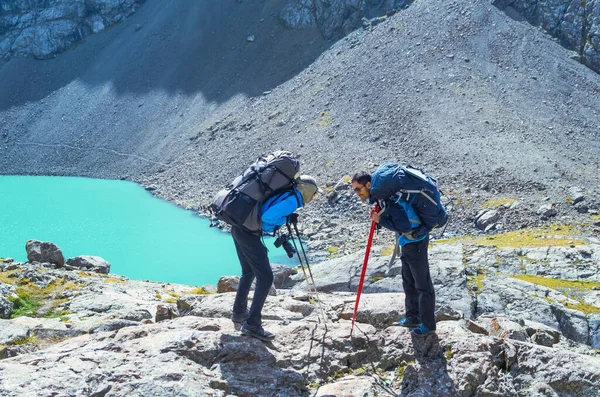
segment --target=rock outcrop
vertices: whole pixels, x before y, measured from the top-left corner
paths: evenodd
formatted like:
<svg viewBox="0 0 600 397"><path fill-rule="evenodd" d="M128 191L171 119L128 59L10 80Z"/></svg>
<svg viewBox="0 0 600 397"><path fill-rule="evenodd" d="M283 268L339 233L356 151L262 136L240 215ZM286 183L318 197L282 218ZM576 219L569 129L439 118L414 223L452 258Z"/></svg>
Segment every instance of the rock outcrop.
<svg viewBox="0 0 600 397"><path fill-rule="evenodd" d="M107 27L120 21L127 16L133 13L144 0L72 0L68 1L54 0L16 0L18 1L2 2L0 10L0 59L18 55L31 56L37 59L43 59L50 58L61 52L65 51L88 35L102 31Z"/></svg>
<svg viewBox="0 0 600 397"><path fill-rule="evenodd" d="M574 57L594 70L600 73L600 1L595 0L587 1L562 1L550 0L546 1L530 0L494 0L493 4L502 9L509 15L517 20L526 19L529 23L542 28L559 41L562 45L574 51Z"/></svg>
<svg viewBox="0 0 600 397"><path fill-rule="evenodd" d="M595 0L580 2L571 2L547 0L543 1L533 0L492 0L492 4L503 10L510 16L518 20L526 20L533 25L541 27L566 47L574 51L575 58L594 70L600 73L600 2ZM290 0L279 16L287 26L294 28L317 27L326 39L339 39L359 27L370 28L383 20L389 15L409 6L415 0L382 0L376 1L340 0Z"/></svg>

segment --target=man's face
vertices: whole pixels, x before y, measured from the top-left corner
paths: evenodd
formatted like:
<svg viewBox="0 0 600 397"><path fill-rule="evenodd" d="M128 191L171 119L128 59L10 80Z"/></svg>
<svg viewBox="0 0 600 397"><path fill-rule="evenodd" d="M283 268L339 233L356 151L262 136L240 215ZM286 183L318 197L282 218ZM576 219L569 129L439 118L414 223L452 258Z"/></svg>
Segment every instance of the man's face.
<svg viewBox="0 0 600 397"><path fill-rule="evenodd" d="M368 200L370 196L370 192L371 182L367 182L364 185L357 182L352 182L352 188L355 193L359 196L362 201L364 201Z"/></svg>

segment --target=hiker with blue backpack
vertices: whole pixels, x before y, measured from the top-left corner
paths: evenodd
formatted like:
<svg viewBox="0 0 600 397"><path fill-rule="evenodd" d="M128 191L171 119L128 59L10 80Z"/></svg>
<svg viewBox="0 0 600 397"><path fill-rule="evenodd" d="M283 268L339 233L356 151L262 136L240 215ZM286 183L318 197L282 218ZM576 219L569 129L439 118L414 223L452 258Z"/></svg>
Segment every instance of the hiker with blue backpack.
<svg viewBox="0 0 600 397"><path fill-rule="evenodd" d="M391 163L383 163L373 175L363 171L355 174L351 181L354 192L363 200L376 205L370 212L370 219L379 225L395 232L399 235L398 243L401 247L402 277L405 296L405 316L393 325L403 326L411 329L411 334L421 338L436 331L435 314L435 293L429 270L428 254L429 234L433 228L445 225L448 220L448 216L441 202L436 180L420 170Z"/></svg>
<svg viewBox="0 0 600 397"><path fill-rule="evenodd" d="M290 152L278 151L268 156L260 158L214 198L211 208L215 215L231 225L231 232L242 271L232 311L232 320L236 329L240 329L242 334L257 338L264 341L272 341L276 336L262 327L262 310L273 281L273 275L266 249L261 237L266 234L273 234L288 222L296 223L297 217L296 210L303 207L311 201L320 190L315 179L307 175L296 176L299 170L300 163ZM251 306L248 311L248 295L254 278L256 283ZM284 242L283 247L287 250L293 248Z"/></svg>

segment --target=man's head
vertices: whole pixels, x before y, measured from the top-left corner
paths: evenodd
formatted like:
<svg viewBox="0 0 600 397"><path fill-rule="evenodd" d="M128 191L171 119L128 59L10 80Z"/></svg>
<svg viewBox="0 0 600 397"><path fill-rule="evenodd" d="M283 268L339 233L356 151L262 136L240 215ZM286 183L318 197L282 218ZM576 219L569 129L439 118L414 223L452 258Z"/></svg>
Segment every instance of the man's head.
<svg viewBox="0 0 600 397"><path fill-rule="evenodd" d="M361 200L365 201L369 199L370 197L371 179L371 175L366 172L362 171L355 174L351 180L352 186L353 191L359 196Z"/></svg>
<svg viewBox="0 0 600 397"><path fill-rule="evenodd" d="M301 175L297 180L297 187L300 192L301 193L304 205L308 204L321 190L318 186L316 181L313 177L306 175Z"/></svg>

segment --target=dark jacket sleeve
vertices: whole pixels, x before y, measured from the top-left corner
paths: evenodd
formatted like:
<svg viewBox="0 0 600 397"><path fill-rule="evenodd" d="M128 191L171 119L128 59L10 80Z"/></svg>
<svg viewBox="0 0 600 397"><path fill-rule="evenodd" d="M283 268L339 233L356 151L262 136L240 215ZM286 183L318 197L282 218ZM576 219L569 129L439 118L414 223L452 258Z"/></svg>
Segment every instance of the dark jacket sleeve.
<svg viewBox="0 0 600 397"><path fill-rule="evenodd" d="M410 232L412 229L406 213L403 208L393 203L386 199L386 206L385 210L381 216L379 224L383 227L398 233L403 233Z"/></svg>

